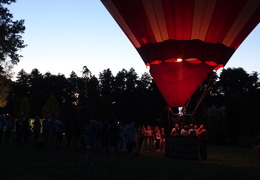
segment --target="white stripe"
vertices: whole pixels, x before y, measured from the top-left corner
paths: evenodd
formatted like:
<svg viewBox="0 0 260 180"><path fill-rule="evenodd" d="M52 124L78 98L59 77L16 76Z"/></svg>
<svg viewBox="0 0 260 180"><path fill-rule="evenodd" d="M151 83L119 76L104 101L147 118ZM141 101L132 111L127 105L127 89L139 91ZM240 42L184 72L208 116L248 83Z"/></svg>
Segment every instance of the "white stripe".
<svg viewBox="0 0 260 180"><path fill-rule="evenodd" d="M253 14L258 7L259 9L260 4L260 0L247 0L247 1L244 7L238 16L230 29L227 34L224 40L223 39L223 44L229 47L230 47L233 42L238 35L241 31L242 29L248 21Z"/></svg>
<svg viewBox="0 0 260 180"><path fill-rule="evenodd" d="M203 41L205 40L208 30L211 20L214 10L216 2L216 0L196 0L195 3L194 11L194 15L193 22L191 39L199 39Z"/></svg>
<svg viewBox="0 0 260 180"><path fill-rule="evenodd" d="M167 29L165 18L164 11L162 3L162 0L142 0L144 8L148 18L150 24L154 35L156 40L156 42L161 42L168 39L169 38L168 34Z"/></svg>

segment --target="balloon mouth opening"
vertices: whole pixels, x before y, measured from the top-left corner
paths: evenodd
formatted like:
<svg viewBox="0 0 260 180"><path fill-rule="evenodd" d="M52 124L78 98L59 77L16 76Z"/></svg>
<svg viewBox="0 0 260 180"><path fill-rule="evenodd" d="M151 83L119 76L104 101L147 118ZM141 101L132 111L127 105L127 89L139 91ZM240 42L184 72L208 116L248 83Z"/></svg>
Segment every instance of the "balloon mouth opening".
<svg viewBox="0 0 260 180"><path fill-rule="evenodd" d="M149 63L146 63L147 68L148 67L154 65L158 65L162 63L177 63L188 62L194 64L199 64L204 63L210 66L215 66L214 71L218 71L220 69L224 67L224 65L222 64L217 64L216 62L212 61L203 61L196 58L189 58L185 59L181 58L169 58L171 59L161 60L155 60Z"/></svg>

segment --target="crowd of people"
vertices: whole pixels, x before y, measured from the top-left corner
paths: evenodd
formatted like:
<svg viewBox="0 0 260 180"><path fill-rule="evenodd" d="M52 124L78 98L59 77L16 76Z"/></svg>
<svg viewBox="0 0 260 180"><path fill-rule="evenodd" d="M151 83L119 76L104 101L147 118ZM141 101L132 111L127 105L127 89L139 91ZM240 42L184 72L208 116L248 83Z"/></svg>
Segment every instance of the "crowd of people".
<svg viewBox="0 0 260 180"><path fill-rule="evenodd" d="M69 119L71 120L64 119L60 120L54 115L48 118L42 119L39 117L31 118L27 118L25 114L22 113L15 119L7 114L0 115L0 145L3 141L8 144L11 141L18 145L23 145L35 147L40 147L40 146L57 148L66 147L69 149L76 149L82 147L84 148L89 141L92 140L91 145L92 149L98 152L112 153L119 152L130 152L149 151L164 152L165 142L165 133L164 128L160 128L156 125L153 129L150 125L146 126L144 125L137 127L137 125L132 125L131 121L127 122L120 122L116 121L112 122L102 122L93 120L89 122L85 122L78 119ZM88 133L93 132L93 128L95 133Z"/></svg>
<svg viewBox="0 0 260 180"><path fill-rule="evenodd" d="M61 146L63 133L64 133L64 123L61 121L52 117L52 118L41 120L38 116L32 119L27 118L22 112L17 119L12 118L9 114L4 114L0 115L0 145L3 141L8 144L11 139L18 145L30 145L34 146L41 145L55 146L55 143L57 147Z"/></svg>
<svg viewBox="0 0 260 180"><path fill-rule="evenodd" d="M112 152L112 153L116 152L120 153L123 152L127 152L131 154L137 154L141 151L150 152L164 152L165 148L165 134L164 127L160 128L156 126L152 129L151 125L145 126L146 125L137 126L134 121L122 122L118 122L114 121L113 123L109 124L96 121L91 121L91 123L87 126L83 132L86 132L85 137L87 144L93 148L97 151L106 152ZM95 129L96 134L90 133L96 136L92 138L89 138L90 134L89 132L93 132L93 129ZM94 138L95 140L93 144Z"/></svg>
<svg viewBox="0 0 260 180"><path fill-rule="evenodd" d="M34 147L40 147L40 146L57 148L66 147L69 149L82 147L85 149L98 152L109 153L116 153L127 152L130 154L137 154L140 152L165 152L165 145L166 133L164 127L145 125L138 125L133 122L135 121L121 122L115 121L110 123L92 120L93 121L87 122L81 121L77 119L61 120L55 117L55 115L45 119L41 119L38 117L31 119L27 118L22 112L16 120L15 120L8 115L0 115L0 144L3 140L9 143L11 134L17 145L26 145ZM206 151L206 131L202 124L199 128L197 125L190 124L189 126L185 125L181 128L176 122L169 135L174 136L193 137L198 136L201 150L201 156L205 159L207 158Z"/></svg>
<svg viewBox="0 0 260 180"><path fill-rule="evenodd" d="M69 118L60 120L54 115L48 118L42 119L38 117L28 119L22 112L16 119L7 114L0 115L0 145L3 144L14 143L18 145L22 145L36 147L64 148L73 149L84 149L87 153L87 159L91 156L91 152L112 153L120 153L127 152L132 155L138 155L139 152L165 152L166 138L166 133L164 127L145 125L137 125L134 121L120 122L116 121L110 122L105 122L93 120L88 122L82 121L76 117L75 119ZM203 125L188 124L190 125L176 123L167 135L167 136L178 137L194 137L198 138L198 144L200 157L203 159L207 159L207 132ZM257 155L260 155L260 137L259 135L257 141L254 145Z"/></svg>
<svg viewBox="0 0 260 180"><path fill-rule="evenodd" d="M189 126L184 124L182 128L180 128L178 123L176 123L173 128L172 127L171 134L172 136L189 137L198 137L199 153L201 158L205 160L206 158L207 160L207 132L203 125L200 125L198 128L198 125L190 124Z"/></svg>

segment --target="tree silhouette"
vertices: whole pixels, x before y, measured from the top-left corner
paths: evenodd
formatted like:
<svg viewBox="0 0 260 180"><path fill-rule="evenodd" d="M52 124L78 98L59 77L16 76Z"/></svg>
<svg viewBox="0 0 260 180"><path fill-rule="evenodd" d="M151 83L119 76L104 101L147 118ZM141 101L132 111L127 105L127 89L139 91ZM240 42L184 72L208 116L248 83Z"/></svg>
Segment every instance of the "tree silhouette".
<svg viewBox="0 0 260 180"><path fill-rule="evenodd" d="M43 86L43 77L37 68L33 69L29 75L28 81L29 89L28 97L32 106L32 114L36 115L40 115L41 114L41 110L44 102L45 102L47 97L44 97L44 93L45 89Z"/></svg>
<svg viewBox="0 0 260 180"><path fill-rule="evenodd" d="M19 106L23 98L28 98L29 88L28 80L29 76L28 73L26 73L23 69L17 73L16 81L11 83L11 87L12 89L10 93L9 92L8 103L6 109L10 112L15 115L17 115L18 112L19 114Z"/></svg>
<svg viewBox="0 0 260 180"><path fill-rule="evenodd" d="M23 41L22 38L21 34L23 34L25 30L24 21L25 20L18 20L14 21L13 16L10 12L6 6L6 5L10 5L12 3L16 1L14 0L0 0L0 87L1 91L0 96L0 107L5 107L7 103L7 99L10 89L10 84L8 79L10 79L9 74L10 76L10 69L12 68L13 64L17 64L19 61L21 56L18 54L19 50L20 50L26 46Z"/></svg>
<svg viewBox="0 0 260 180"><path fill-rule="evenodd" d="M103 70L99 75L100 87L100 92L102 104L101 109L100 109L103 113L103 117L102 119L109 121L115 120L114 119L113 104L115 101L113 98L114 77L110 69L105 69L107 70Z"/></svg>
<svg viewBox="0 0 260 180"><path fill-rule="evenodd" d="M0 63L5 62L3 61L8 61L13 64L17 64L19 61L21 56L18 54L19 50L25 47L27 45L25 45L21 35L25 32L24 20L15 20L17 21L12 20L13 16L7 8L6 5L8 5L16 1L14 0L1 0L0 3L0 50L1 48L0 55ZM0 73L3 70L1 65Z"/></svg>
<svg viewBox="0 0 260 180"><path fill-rule="evenodd" d="M10 80L9 80L4 76L0 75L0 85L1 89L0 94L0 107L5 107L7 104L7 100L9 92L11 91Z"/></svg>
<svg viewBox="0 0 260 180"><path fill-rule="evenodd" d="M54 95L52 94L49 98L44 106L43 105L42 113L44 117L51 117L53 115L57 116L58 114L59 116L59 109L60 111L59 104L56 99Z"/></svg>
<svg viewBox="0 0 260 180"><path fill-rule="evenodd" d="M22 99L27 99L26 112L30 116L34 116L41 111L45 116L49 116L54 113L63 117L69 116L82 122L94 119L102 121L112 121L116 120L120 121L135 120L137 124L158 125L166 127L170 126L168 115L168 106L149 73L143 73L140 78L132 67L129 71L122 69L114 77L110 69L106 69L101 72L98 78L90 74L89 68L80 78L74 71L68 79L63 75L53 75L49 72L42 75L36 68L29 74L22 70L18 73L16 81L12 83L12 89L9 97L10 103L4 108L12 113L16 114L21 111L20 104L25 104ZM209 83L213 83L213 87L204 99L195 114L195 123L202 123L207 124L211 133L209 133L211 139L219 142L220 136L215 132L216 128L222 130L221 138L223 141L229 136L235 141L243 134L235 130L243 128L244 132L243 135L254 135L259 133L260 125L260 117L259 113L260 105L260 91L258 73L249 74L241 68L225 69L219 76L213 72L213 81L208 78L199 88L194 94L190 103L193 108L196 102L201 96ZM55 107L51 107L54 103ZM231 134L226 133L231 131Z"/></svg>

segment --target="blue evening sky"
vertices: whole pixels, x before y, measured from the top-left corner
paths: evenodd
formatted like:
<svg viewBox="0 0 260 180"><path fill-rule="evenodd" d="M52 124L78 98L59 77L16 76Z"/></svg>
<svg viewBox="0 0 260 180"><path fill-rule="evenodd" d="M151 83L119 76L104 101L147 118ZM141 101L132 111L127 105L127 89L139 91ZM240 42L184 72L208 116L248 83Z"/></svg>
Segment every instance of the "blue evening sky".
<svg viewBox="0 0 260 180"><path fill-rule="evenodd" d="M17 2L12 4L9 8L15 19L25 19L26 32L23 35L23 39L28 46L20 52L23 57L17 66L15 66L14 71L17 72L23 69L29 74L35 67L42 73L50 72L52 74L64 74L67 78L71 72L75 71L80 77L83 66L87 66L90 70L96 76L105 69L110 68L114 75L124 68L128 71L132 66L140 76L149 70L145 65L135 49L108 12L103 5L100 0L17 0ZM249 73L255 71L260 72L260 25L258 25L237 50L225 67L242 67Z"/></svg>

